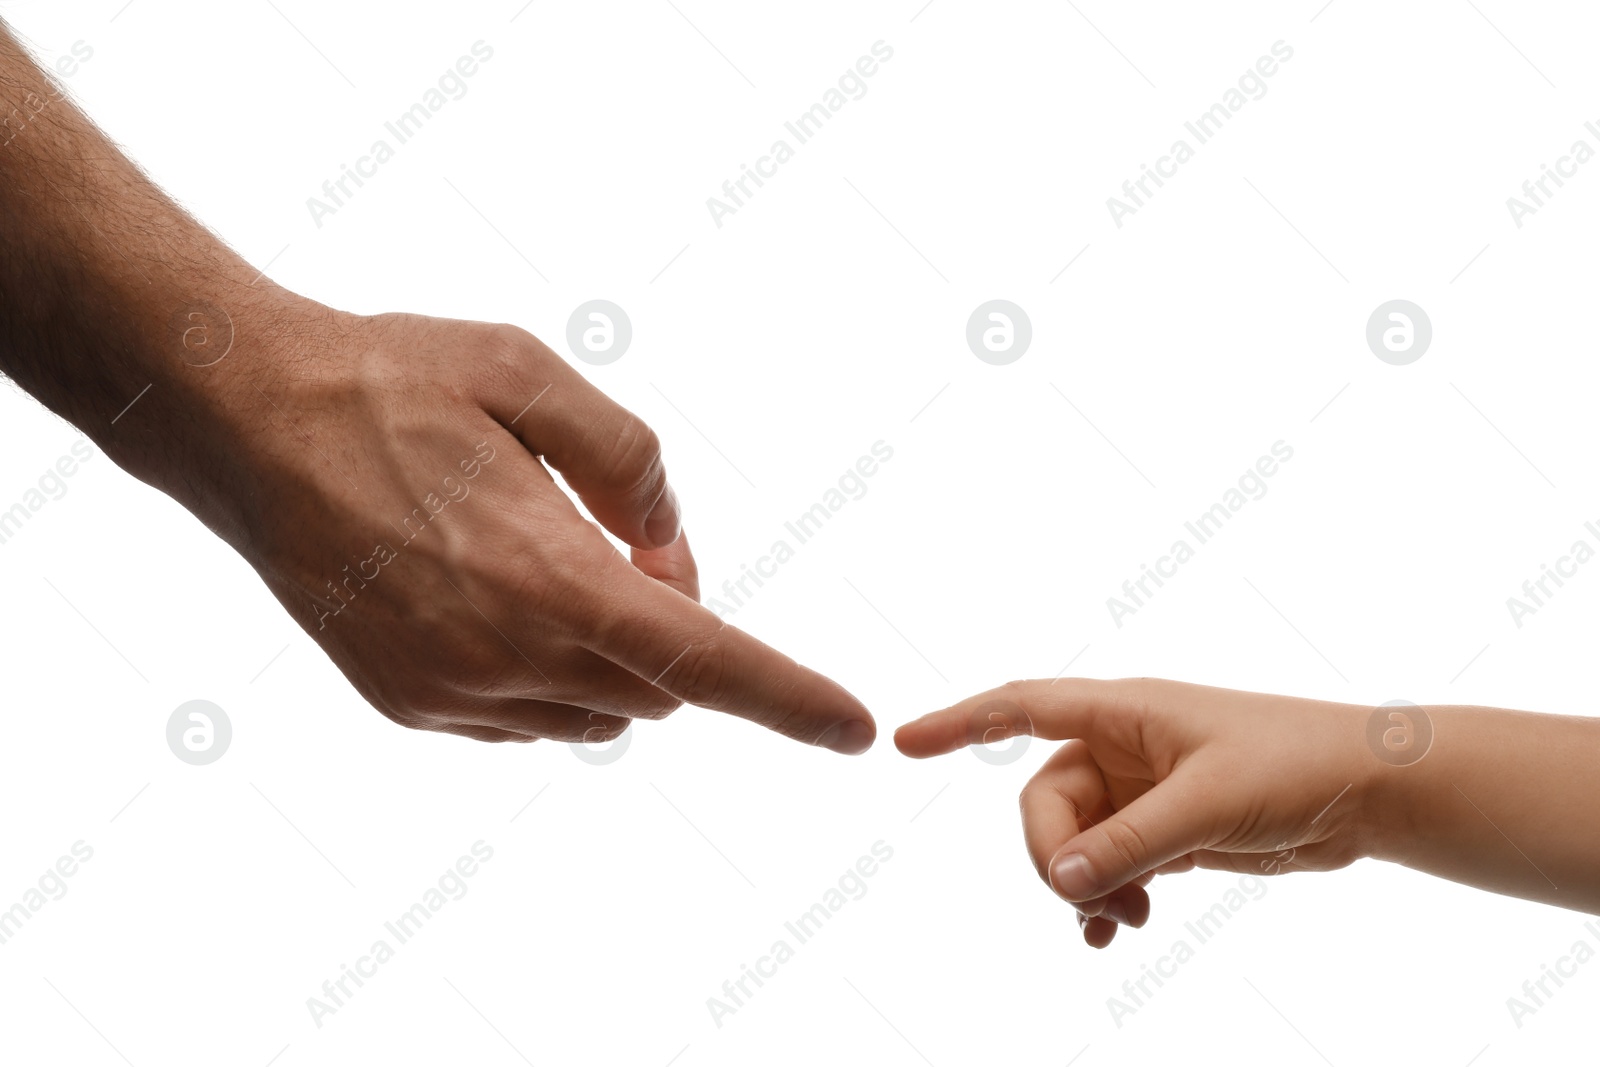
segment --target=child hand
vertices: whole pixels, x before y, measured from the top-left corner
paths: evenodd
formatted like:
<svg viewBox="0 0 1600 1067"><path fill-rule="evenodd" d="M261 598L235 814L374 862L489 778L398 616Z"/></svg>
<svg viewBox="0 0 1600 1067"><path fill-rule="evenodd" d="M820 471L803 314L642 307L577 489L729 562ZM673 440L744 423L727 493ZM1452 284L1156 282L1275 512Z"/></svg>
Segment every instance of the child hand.
<svg viewBox="0 0 1600 1067"><path fill-rule="evenodd" d="M1145 887L1154 876L1198 867L1256 874L1339 869L1366 854L1368 786L1380 765L1365 741L1370 708L1147 679L1107 681L1061 679L1010 683L904 725L895 733L896 746L906 755L921 759L1022 734L1067 741L1040 769L1020 794L1026 846L1041 878L1078 909L1086 942L1097 948L1109 944L1118 925L1142 926L1150 913Z"/></svg>

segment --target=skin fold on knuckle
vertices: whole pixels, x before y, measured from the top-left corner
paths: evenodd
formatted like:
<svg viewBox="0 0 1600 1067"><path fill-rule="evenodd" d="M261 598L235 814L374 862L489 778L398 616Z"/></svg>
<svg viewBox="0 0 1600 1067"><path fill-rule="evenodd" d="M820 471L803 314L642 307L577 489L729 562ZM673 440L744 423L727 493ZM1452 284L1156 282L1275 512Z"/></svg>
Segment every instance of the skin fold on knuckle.
<svg viewBox="0 0 1600 1067"><path fill-rule="evenodd" d="M697 639L686 644L684 650L668 668L666 676L656 683L682 699L684 703L704 707L723 703L728 666L726 649L716 640Z"/></svg>
<svg viewBox="0 0 1600 1067"><path fill-rule="evenodd" d="M608 488L619 494L642 511L653 505L664 487L665 474L659 438L652 428L632 414L624 414L612 438L600 440L596 430L584 444L594 455L604 457L600 466L611 483Z"/></svg>
<svg viewBox="0 0 1600 1067"><path fill-rule="evenodd" d="M478 372L486 376L483 384L493 391L512 390L521 393L532 381L536 367L543 362L541 346L533 335L517 327L504 324L497 324L484 328L480 342L481 356L477 363Z"/></svg>
<svg viewBox="0 0 1600 1067"><path fill-rule="evenodd" d="M671 716L682 706L682 702L668 694L658 692L658 695L647 696L639 707L633 710L629 717L649 721L661 721Z"/></svg>
<svg viewBox="0 0 1600 1067"><path fill-rule="evenodd" d="M483 625L474 628L469 636L452 629L435 634L426 647L438 650L430 665L433 678L452 693L476 696L503 696L507 687L515 685L514 677L522 673L516 669L521 660L514 651L502 642L497 646L494 632Z"/></svg>
<svg viewBox="0 0 1600 1067"><path fill-rule="evenodd" d="M1020 709L1024 718L1024 722L1008 724L1018 733L1034 734L1034 726L1047 712L1044 703L1046 691L1037 680L1017 679L1007 682L996 691L999 698L1010 702ZM978 723L971 723L969 728L978 729ZM974 741L982 741L981 736Z"/></svg>
<svg viewBox="0 0 1600 1067"><path fill-rule="evenodd" d="M629 588L640 577L630 563L590 524L584 522L517 553L502 569L502 584L507 588L514 618L534 620L540 628L591 648L604 649L628 641L638 622Z"/></svg>
<svg viewBox="0 0 1600 1067"><path fill-rule="evenodd" d="M502 419L523 410L526 404L551 386L551 395L541 398L541 406L550 404L564 393L557 381L559 370L552 363L553 356L533 334L513 325L470 323L467 331L446 339L451 348L470 348L472 359L449 359L439 373L448 380L459 383L462 392L472 397L485 410L503 412ZM514 429L527 429L532 417L521 420Z"/></svg>
<svg viewBox="0 0 1600 1067"><path fill-rule="evenodd" d="M437 731L448 724L448 718L436 710L432 702L426 701L411 700L403 703L387 702L379 706L379 710L392 721L408 730L430 732Z"/></svg>
<svg viewBox="0 0 1600 1067"><path fill-rule="evenodd" d="M1126 881L1144 873L1149 861L1150 852L1141 831L1127 820L1119 819L1102 824L1098 829L1112 850L1112 862L1118 865L1117 869L1098 872L1102 880L1111 879Z"/></svg>
<svg viewBox="0 0 1600 1067"><path fill-rule="evenodd" d="M603 551L586 551L559 561L544 580L544 592L536 608L524 607L523 615L537 619L546 632L617 662L622 651L637 655L648 639L651 645L657 644L645 632L656 624L641 616L647 605L637 590L641 577L630 563L599 537ZM664 662L650 670L638 670L649 682L668 664ZM662 685L674 676L668 672L655 684Z"/></svg>
<svg viewBox="0 0 1600 1067"><path fill-rule="evenodd" d="M1147 719L1160 707L1171 701L1175 695L1173 683L1165 679L1145 676L1121 678L1114 683L1114 692L1118 708L1124 715L1139 720Z"/></svg>
<svg viewBox="0 0 1600 1067"><path fill-rule="evenodd" d="M434 728L434 724L423 716L408 710L397 710L381 705L376 705L382 714L397 725L408 730L426 731Z"/></svg>

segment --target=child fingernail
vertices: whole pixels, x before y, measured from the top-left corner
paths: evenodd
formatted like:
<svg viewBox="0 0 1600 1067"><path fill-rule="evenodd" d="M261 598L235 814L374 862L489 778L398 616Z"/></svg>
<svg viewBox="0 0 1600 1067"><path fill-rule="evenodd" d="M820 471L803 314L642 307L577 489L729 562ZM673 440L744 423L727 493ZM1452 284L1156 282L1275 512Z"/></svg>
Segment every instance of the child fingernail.
<svg viewBox="0 0 1600 1067"><path fill-rule="evenodd" d="M1068 899L1085 900L1095 896L1095 877L1087 857L1080 853L1069 853L1056 861L1051 868L1052 883L1057 892Z"/></svg>

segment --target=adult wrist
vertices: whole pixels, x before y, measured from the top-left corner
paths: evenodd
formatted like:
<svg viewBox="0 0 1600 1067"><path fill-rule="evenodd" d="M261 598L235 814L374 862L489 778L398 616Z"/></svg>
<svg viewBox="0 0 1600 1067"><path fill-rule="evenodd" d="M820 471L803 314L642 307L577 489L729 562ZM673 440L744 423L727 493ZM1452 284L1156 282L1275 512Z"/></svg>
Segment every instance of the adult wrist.
<svg viewBox="0 0 1600 1067"><path fill-rule="evenodd" d="M200 290L176 281L152 293L129 346L132 356L124 390L130 397L122 411L78 423L120 467L178 501L241 552L255 529L250 487L257 482L256 470L274 438L294 432L284 387L298 375L309 348L305 339L325 331L335 312L260 280L254 286L232 278Z"/></svg>

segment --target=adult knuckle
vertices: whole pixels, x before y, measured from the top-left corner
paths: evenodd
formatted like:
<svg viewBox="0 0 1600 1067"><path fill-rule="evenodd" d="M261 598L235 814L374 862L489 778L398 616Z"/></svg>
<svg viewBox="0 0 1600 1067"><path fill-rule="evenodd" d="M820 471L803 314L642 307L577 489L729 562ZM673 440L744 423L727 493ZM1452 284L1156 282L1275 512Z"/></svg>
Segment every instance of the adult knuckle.
<svg viewBox="0 0 1600 1067"><path fill-rule="evenodd" d="M507 657L500 650L484 640L457 640L435 646L446 650L436 663L435 669L438 679L452 691L482 695L495 691L507 679Z"/></svg>
<svg viewBox="0 0 1600 1067"><path fill-rule="evenodd" d="M509 554L510 561L499 576L498 583L505 593L507 603L514 604L520 616L541 621L562 616L564 611L582 607L585 601L581 591L586 578L584 562L565 550L567 545L555 543L562 535L556 535L540 544L520 547Z"/></svg>
<svg viewBox="0 0 1600 1067"><path fill-rule="evenodd" d="M486 621L501 617L492 599L478 598L488 616L462 604L464 611L451 618L442 617L418 625L404 648L396 651L392 659L405 679L402 698L415 705L421 714L447 716L461 709L462 697L501 695L518 687L524 673L530 673L527 662L515 652L497 630L503 630L507 623Z"/></svg>
<svg viewBox="0 0 1600 1067"><path fill-rule="evenodd" d="M394 710L385 708L381 710L385 716L398 725L407 730L425 730L431 728L429 721L424 717L409 710Z"/></svg>
<svg viewBox="0 0 1600 1067"><path fill-rule="evenodd" d="M661 444L657 433L640 418L629 413L623 417L611 441L604 445L608 469L624 483L623 488L631 492L640 492L652 487L662 472Z"/></svg>
<svg viewBox="0 0 1600 1067"><path fill-rule="evenodd" d="M427 708L416 702L407 701L403 703L387 702L379 706L379 710L389 719L405 729L422 731L435 729L438 722L437 718L429 712Z"/></svg>
<svg viewBox="0 0 1600 1067"><path fill-rule="evenodd" d="M632 712L632 717L649 721L659 721L669 717L683 705L681 701L667 693L659 693L646 696L638 707Z"/></svg>
<svg viewBox="0 0 1600 1067"><path fill-rule="evenodd" d="M509 324L489 324L481 327L478 343L478 358L473 362L478 374L484 377L486 386L492 390L519 390L529 381L531 369L542 359L543 347L536 337L525 330Z"/></svg>
<svg viewBox="0 0 1600 1067"><path fill-rule="evenodd" d="M430 695L432 687L428 679L401 672L380 679L364 676L359 688L368 703L386 718L405 729L424 730L431 728L432 720Z"/></svg>
<svg viewBox="0 0 1600 1067"><path fill-rule="evenodd" d="M724 695L728 670L727 654L719 643L709 642L689 643L669 670L671 681L669 688L687 703L702 706L718 703Z"/></svg>
<svg viewBox="0 0 1600 1067"><path fill-rule="evenodd" d="M603 537L588 530L593 535L574 538L540 568L538 576L527 579L534 587L521 589L521 601L535 617L591 647L609 648L627 640L638 624L632 613L618 609L626 601L625 584L636 576L622 569L630 564Z"/></svg>
<svg viewBox="0 0 1600 1067"><path fill-rule="evenodd" d="M541 346L536 337L524 329L510 324L497 323L484 326L483 344L487 358L493 364L504 366L525 367Z"/></svg>
<svg viewBox="0 0 1600 1067"><path fill-rule="evenodd" d="M500 744L524 740L522 736L490 728L477 728L467 727L449 731L483 743Z"/></svg>

